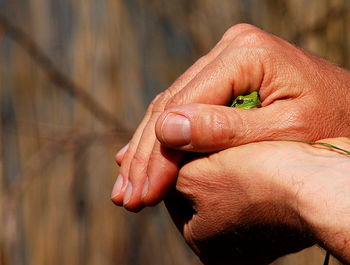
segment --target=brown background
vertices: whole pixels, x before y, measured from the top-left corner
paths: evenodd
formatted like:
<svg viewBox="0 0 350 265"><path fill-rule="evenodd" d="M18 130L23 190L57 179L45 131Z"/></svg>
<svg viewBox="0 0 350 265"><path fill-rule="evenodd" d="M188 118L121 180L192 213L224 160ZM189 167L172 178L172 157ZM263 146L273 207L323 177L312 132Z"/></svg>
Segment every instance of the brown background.
<svg viewBox="0 0 350 265"><path fill-rule="evenodd" d="M0 110L1 114L0 133L1 160L0 183L0 264L12 265L77 264L141 264L196 264L197 260L180 237L162 205L145 210L136 215L113 206L109 198L118 169L114 162L114 153L125 144L140 121L147 106L154 96L165 89L200 56L208 52L230 26L242 22L251 23L345 67L349 67L349 16L350 1L342 0L162 0L109 0L105 1L77 0L0 0ZM322 264L325 252L316 247L279 260L274 264ZM339 264L334 259L331 264Z"/></svg>

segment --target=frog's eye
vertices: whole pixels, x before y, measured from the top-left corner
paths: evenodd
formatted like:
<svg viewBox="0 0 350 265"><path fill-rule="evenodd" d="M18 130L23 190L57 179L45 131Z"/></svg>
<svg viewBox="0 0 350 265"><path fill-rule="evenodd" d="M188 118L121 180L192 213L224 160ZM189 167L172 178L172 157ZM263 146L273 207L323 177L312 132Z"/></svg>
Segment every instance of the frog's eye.
<svg viewBox="0 0 350 265"><path fill-rule="evenodd" d="M244 103L244 99L237 99L236 104L240 105Z"/></svg>

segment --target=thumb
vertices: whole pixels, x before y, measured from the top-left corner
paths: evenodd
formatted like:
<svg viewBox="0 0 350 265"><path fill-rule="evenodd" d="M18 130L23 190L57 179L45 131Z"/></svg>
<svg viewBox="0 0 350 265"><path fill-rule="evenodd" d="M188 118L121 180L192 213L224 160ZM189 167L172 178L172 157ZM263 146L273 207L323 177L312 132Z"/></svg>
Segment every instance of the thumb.
<svg viewBox="0 0 350 265"><path fill-rule="evenodd" d="M238 109L224 106L201 104L188 104L171 108L162 113L156 124L156 134L159 141L164 145L171 148L185 151L204 152L211 152L226 149L230 147L252 142L271 140L280 140L303 139L308 138L305 134L305 125L301 121L305 119L301 119L299 112L291 107L296 104L288 104L281 102L273 102L275 103L259 109L251 110Z"/></svg>

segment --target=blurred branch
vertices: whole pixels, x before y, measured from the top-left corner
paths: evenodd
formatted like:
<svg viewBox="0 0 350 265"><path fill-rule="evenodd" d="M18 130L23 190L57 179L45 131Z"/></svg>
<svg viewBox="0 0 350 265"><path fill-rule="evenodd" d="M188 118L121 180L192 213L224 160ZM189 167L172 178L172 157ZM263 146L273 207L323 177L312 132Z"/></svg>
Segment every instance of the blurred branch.
<svg viewBox="0 0 350 265"><path fill-rule="evenodd" d="M337 8L333 8L329 9L325 15L316 21L313 25L307 26L303 28L295 34L293 38L292 39L294 43L300 43L301 40L308 36L312 34L319 34L325 31L330 22L330 21L338 19L342 17L346 14L347 10L348 9L343 7L339 7Z"/></svg>
<svg viewBox="0 0 350 265"><path fill-rule="evenodd" d="M60 125L54 123L42 122L38 121L34 122L27 120L19 118L15 120L21 129L19 130L14 130L13 132L23 137L27 137L32 138L48 141L54 141L59 140L64 138L81 137L85 137L88 135L101 135L110 134L110 138L114 132L114 136L118 137L118 143L124 144L132 138L132 133L129 131L124 131L111 129L111 130L100 131L93 133L88 130L81 130L80 128L78 132L76 128ZM36 130L40 131L40 135L33 131L35 125Z"/></svg>
<svg viewBox="0 0 350 265"><path fill-rule="evenodd" d="M23 175L20 177L15 177L14 180L9 187L4 195L3 202L7 209L14 210L20 202L21 197L35 179L41 176L45 169L56 157L65 152L73 150L82 145L86 146L91 144L94 142L114 142L116 138L125 140L129 139L129 134L115 132L114 130L107 130L107 131L96 133L79 133L73 132L48 143L43 146L28 159L26 161L23 167Z"/></svg>
<svg viewBox="0 0 350 265"><path fill-rule="evenodd" d="M120 121L112 114L104 108L82 87L77 84L58 69L50 59L48 55L43 52L35 41L32 40L28 34L18 27L12 24L8 19L1 15L0 16L0 26L4 32L23 48L37 64L47 75L53 83L73 97L78 101L94 116L103 123L110 126L118 130L126 130Z"/></svg>

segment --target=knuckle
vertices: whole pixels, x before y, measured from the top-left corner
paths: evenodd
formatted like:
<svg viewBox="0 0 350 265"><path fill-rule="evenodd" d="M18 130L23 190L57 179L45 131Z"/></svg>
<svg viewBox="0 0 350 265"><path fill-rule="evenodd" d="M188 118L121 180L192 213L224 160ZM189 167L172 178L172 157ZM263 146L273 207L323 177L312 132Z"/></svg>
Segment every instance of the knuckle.
<svg viewBox="0 0 350 265"><path fill-rule="evenodd" d="M152 113L156 113L163 112L166 106L171 99L174 95L171 91L172 90L168 89L166 90L160 94L159 99L158 97L157 102L156 100L152 109Z"/></svg>
<svg viewBox="0 0 350 265"><path fill-rule="evenodd" d="M151 103L153 107L159 104L159 102L162 102L162 100L163 102L165 95L166 97L165 92L164 90L163 92L159 93L153 100Z"/></svg>
<svg viewBox="0 0 350 265"><path fill-rule="evenodd" d="M215 111L206 116L202 121L202 126L199 127L199 131L201 136L196 139L192 138L192 146L203 146L203 142L206 142L212 148L219 150L229 147L233 146L240 140L238 136L245 133L238 133L244 131L242 127L243 122L239 114L235 111L223 112ZM204 135L200 131L204 128L210 128ZM205 139L205 141L202 140Z"/></svg>
<svg viewBox="0 0 350 265"><path fill-rule="evenodd" d="M244 31L237 35L235 39L234 40L235 45L240 47L255 46L260 46L268 40L268 34L264 32L257 28L253 28L255 29L252 29Z"/></svg>
<svg viewBox="0 0 350 265"><path fill-rule="evenodd" d="M163 92L162 92L158 94L157 94L155 98L152 100L151 105L153 105L158 101L161 96L162 98Z"/></svg>
<svg viewBox="0 0 350 265"><path fill-rule="evenodd" d="M202 66L208 65L207 64L208 62L210 58L211 57L207 54L202 56L195 62L195 65Z"/></svg>
<svg viewBox="0 0 350 265"><path fill-rule="evenodd" d="M182 104L183 103L186 96L186 94L179 96L175 96L170 99L166 104L164 108L164 110L168 110L168 109Z"/></svg>
<svg viewBox="0 0 350 265"><path fill-rule="evenodd" d="M163 92L161 93L160 93L157 95L156 96L151 102L148 107L146 111L146 116L149 115L151 115L153 111L154 107L158 101L159 101L162 96Z"/></svg>
<svg viewBox="0 0 350 265"><path fill-rule="evenodd" d="M144 153L139 151L135 153L131 163L131 167L145 167L146 169L146 158L145 154L142 154Z"/></svg>
<svg viewBox="0 0 350 265"><path fill-rule="evenodd" d="M187 197L191 198L195 201L200 200L201 197L204 196L205 192L211 189L210 182L209 180L213 173L213 166L215 166L212 161L208 157L204 157L199 160L192 161L184 166L180 169L179 174L176 185L176 189L178 190Z"/></svg>
<svg viewBox="0 0 350 265"><path fill-rule="evenodd" d="M180 169L179 174L176 185L176 189L186 196L190 196L189 197L195 196L196 191L195 191L197 186L198 187L196 178L197 179L193 173L195 172L199 174L200 176L200 172L196 172L196 170L196 169L203 170L200 168L196 167L196 162L192 163L194 162L187 164L182 168Z"/></svg>
<svg viewBox="0 0 350 265"><path fill-rule="evenodd" d="M167 100L171 99L174 95L174 94L171 89L168 89L164 91L163 94L163 98Z"/></svg>
<svg viewBox="0 0 350 265"><path fill-rule="evenodd" d="M243 32L248 30L252 30L257 29L256 27L249 24L243 23L239 23L241 24L237 24L229 28L224 34L222 38L222 41L232 40L234 38L239 34Z"/></svg>
<svg viewBox="0 0 350 265"><path fill-rule="evenodd" d="M217 71L221 72L226 71L226 70L228 67L226 60L221 56L218 56L215 61L213 65L213 69L214 67L215 71Z"/></svg>
<svg viewBox="0 0 350 265"><path fill-rule="evenodd" d="M131 162L130 167L130 171L129 178L132 182L137 181L140 177L139 173L142 172L146 172L147 166L147 161L145 155L140 152L136 152Z"/></svg>
<svg viewBox="0 0 350 265"><path fill-rule="evenodd" d="M214 139L223 139L223 143L225 147L230 146L234 146L239 139L238 138L237 131L241 131L243 122L239 115L235 112L229 114L228 116L226 113L222 113L216 123L216 128L220 128L216 130L214 130Z"/></svg>
<svg viewBox="0 0 350 265"><path fill-rule="evenodd" d="M128 150L121 164L121 166L119 172L122 176L128 176L129 172L130 165L132 157L131 158L131 153L129 153L130 151Z"/></svg>
<svg viewBox="0 0 350 265"><path fill-rule="evenodd" d="M126 163L123 163L119 171L119 174L123 176L123 177L127 177L128 175L129 162L126 166Z"/></svg>

